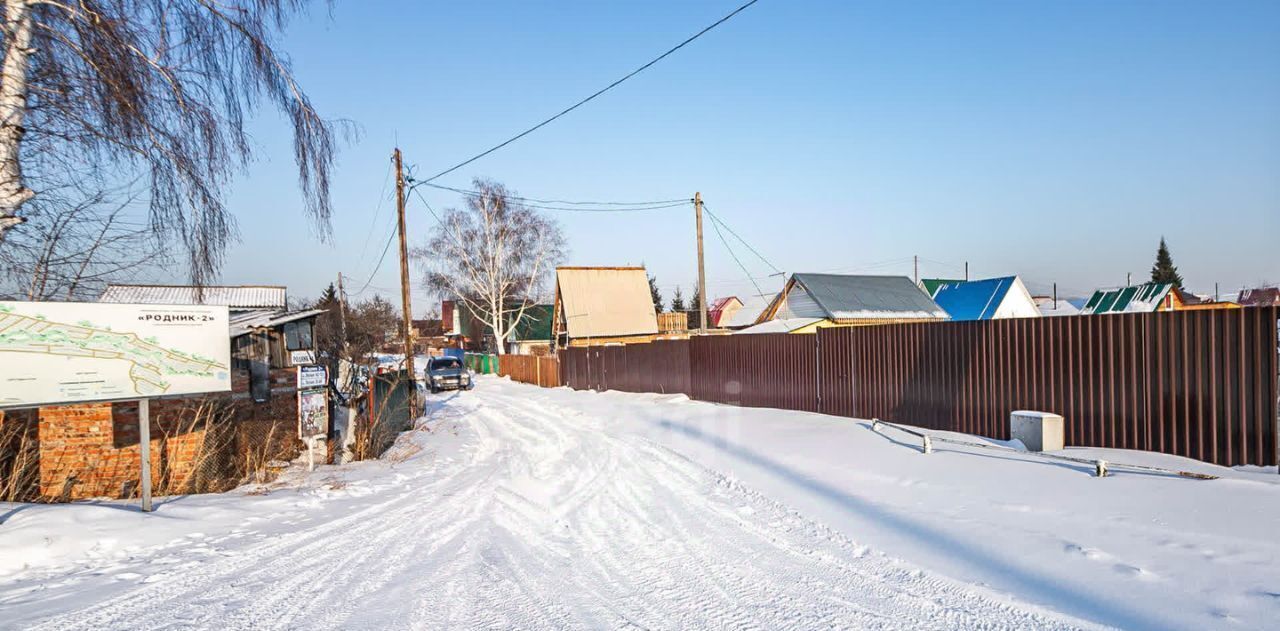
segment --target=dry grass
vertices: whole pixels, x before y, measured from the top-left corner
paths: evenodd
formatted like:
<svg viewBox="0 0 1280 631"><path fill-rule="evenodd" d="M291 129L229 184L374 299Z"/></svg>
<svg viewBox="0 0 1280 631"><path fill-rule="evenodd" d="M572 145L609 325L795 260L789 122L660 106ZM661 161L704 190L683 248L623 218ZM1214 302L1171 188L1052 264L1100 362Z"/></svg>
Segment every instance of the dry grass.
<svg viewBox="0 0 1280 631"><path fill-rule="evenodd" d="M7 419L0 427L0 501L16 502L35 500L39 492L39 447L36 423L29 423L22 419Z"/></svg>

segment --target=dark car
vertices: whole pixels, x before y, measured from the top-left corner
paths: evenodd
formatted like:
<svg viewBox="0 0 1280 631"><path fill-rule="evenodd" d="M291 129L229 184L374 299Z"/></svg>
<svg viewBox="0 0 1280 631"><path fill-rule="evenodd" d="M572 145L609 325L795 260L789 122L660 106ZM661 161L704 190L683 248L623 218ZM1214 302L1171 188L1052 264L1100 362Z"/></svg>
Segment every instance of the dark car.
<svg viewBox="0 0 1280 631"><path fill-rule="evenodd" d="M455 357L435 357L430 360L426 373L426 386L434 393L444 390L459 389L471 389L473 385L472 376L461 360Z"/></svg>

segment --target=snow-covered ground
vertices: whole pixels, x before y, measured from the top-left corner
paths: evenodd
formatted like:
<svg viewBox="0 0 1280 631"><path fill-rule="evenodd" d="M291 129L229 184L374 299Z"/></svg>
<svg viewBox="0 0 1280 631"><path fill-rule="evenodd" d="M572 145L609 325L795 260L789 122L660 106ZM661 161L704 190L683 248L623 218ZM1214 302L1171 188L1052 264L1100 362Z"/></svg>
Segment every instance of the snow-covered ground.
<svg viewBox="0 0 1280 631"><path fill-rule="evenodd" d="M1273 470L1230 470L1152 454L1071 449L1084 455L1218 473L1225 478L1212 481L1123 472L1098 480L1087 466L942 444L924 456L908 436L872 433L863 422L803 413L721 407L672 396L546 390L483 377L475 391L433 396L429 416L381 461L290 472L279 481L219 495L164 498L151 516L122 501L46 506L0 504L0 628L97 629L181 627L230 628L644 627L881 628L1265 628L1280 616L1280 481Z"/></svg>

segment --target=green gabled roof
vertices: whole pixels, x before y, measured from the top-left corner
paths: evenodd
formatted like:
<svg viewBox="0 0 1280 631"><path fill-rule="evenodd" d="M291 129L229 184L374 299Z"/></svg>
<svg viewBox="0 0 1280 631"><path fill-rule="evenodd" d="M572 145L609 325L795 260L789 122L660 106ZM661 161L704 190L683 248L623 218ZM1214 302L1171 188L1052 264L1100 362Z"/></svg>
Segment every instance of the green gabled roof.
<svg viewBox="0 0 1280 631"><path fill-rule="evenodd" d="M966 282L962 279L925 278L920 280L920 285L924 292L931 297L935 297L939 288L943 285Z"/></svg>
<svg viewBox="0 0 1280 631"><path fill-rule="evenodd" d="M1121 313L1126 312L1150 312L1156 310L1172 288L1172 284L1162 283L1147 283L1142 285L1132 286L1111 290L1098 290L1090 297L1081 313L1086 314Z"/></svg>
<svg viewBox="0 0 1280 631"><path fill-rule="evenodd" d="M547 304L529 305L525 310L522 319L517 324L511 337L512 341L530 341L551 340L553 305Z"/></svg>

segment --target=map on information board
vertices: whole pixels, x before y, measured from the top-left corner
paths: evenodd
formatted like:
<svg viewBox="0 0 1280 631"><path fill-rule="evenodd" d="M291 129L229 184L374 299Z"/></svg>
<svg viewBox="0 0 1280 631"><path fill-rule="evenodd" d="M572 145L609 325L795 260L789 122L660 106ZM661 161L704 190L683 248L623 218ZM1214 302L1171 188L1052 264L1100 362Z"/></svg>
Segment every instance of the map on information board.
<svg viewBox="0 0 1280 631"><path fill-rule="evenodd" d="M93 303L0 302L0 408L114 400L226 391L230 390L230 348L227 307L223 306L182 305L140 305Z"/></svg>

